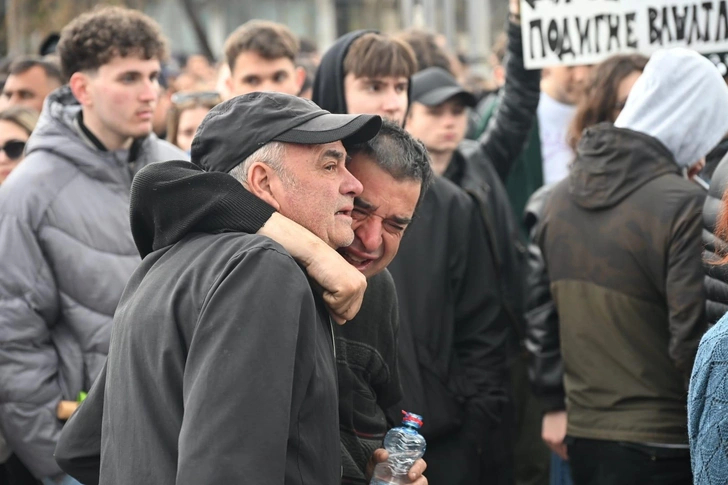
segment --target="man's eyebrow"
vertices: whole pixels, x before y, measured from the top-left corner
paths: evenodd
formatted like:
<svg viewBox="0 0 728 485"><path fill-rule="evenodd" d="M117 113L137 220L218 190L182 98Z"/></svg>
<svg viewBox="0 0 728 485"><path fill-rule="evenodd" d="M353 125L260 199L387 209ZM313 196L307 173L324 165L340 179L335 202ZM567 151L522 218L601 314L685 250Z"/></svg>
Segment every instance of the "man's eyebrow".
<svg viewBox="0 0 728 485"><path fill-rule="evenodd" d="M359 208L370 211L374 211L378 208L370 203L365 201L359 197L354 197L354 205ZM412 218L403 217L397 216L392 216L385 219L385 220L393 222L400 225L408 225L412 222Z"/></svg>
<svg viewBox="0 0 728 485"><path fill-rule="evenodd" d="M400 225L408 225L412 222L412 218L401 217L397 216L393 216L389 219L396 223Z"/></svg>
<svg viewBox="0 0 728 485"><path fill-rule="evenodd" d="M333 158L337 160L337 161L341 161L345 160L346 156L347 155L343 152L339 150L335 149L328 149L323 153L321 158L323 159L328 158Z"/></svg>
<svg viewBox="0 0 728 485"><path fill-rule="evenodd" d="M363 209L370 210L375 210L376 208L374 205L365 201L361 198L359 197L355 197L354 200L354 205Z"/></svg>

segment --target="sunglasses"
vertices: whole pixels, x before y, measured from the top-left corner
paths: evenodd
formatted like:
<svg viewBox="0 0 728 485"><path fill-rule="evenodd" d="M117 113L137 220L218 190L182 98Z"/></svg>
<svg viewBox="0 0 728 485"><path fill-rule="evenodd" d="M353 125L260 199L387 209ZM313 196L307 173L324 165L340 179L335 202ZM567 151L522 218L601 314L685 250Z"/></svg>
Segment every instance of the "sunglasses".
<svg viewBox="0 0 728 485"><path fill-rule="evenodd" d="M26 144L24 141L16 140L9 140L2 146L0 146L0 151L4 151L8 158L12 160L16 160L20 158L23 154L24 149Z"/></svg>
<svg viewBox="0 0 728 485"><path fill-rule="evenodd" d="M178 92L173 94L171 98L171 102L176 105L183 104L192 101L199 101L213 103L218 103L221 101L221 97L219 93L215 91L188 91L186 92Z"/></svg>

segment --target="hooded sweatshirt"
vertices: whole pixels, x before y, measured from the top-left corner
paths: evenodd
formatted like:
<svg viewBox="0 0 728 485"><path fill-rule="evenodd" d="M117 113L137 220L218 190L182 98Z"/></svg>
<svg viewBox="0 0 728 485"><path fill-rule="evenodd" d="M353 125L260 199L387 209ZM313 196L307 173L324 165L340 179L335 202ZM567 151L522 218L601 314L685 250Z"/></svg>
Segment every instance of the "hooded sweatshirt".
<svg viewBox="0 0 728 485"><path fill-rule="evenodd" d="M336 114L348 114L345 98L344 89L344 60L352 43L364 34L378 32L374 30L358 30L343 35L328 49L322 58L314 78L312 100L322 108Z"/></svg>
<svg viewBox="0 0 728 485"><path fill-rule="evenodd" d="M322 108L336 114L348 114L344 90L344 61L351 45L355 40L368 33L379 33L375 30L357 30L341 36L327 51L322 58L315 77L313 88L312 100ZM411 82L408 86L408 100L411 99Z"/></svg>
<svg viewBox="0 0 728 485"><path fill-rule="evenodd" d="M203 172L188 162L169 162L148 167L135 178L131 201L132 229L141 254L147 255L128 283L115 316L107 365L86 400L64 429L55 455L65 470L85 483L203 483L339 484L340 466L335 363L331 323L322 302L314 296L304 273L283 249L269 239L237 230L237 219L244 219L256 226L264 215L252 214L245 204L251 196L228 174ZM199 203L201 210L185 210ZM179 204L185 193L190 202Z"/></svg>
<svg viewBox="0 0 728 485"><path fill-rule="evenodd" d="M47 99L39 121L27 144L25 160L0 187L0 245L3 251L0 266L0 425L11 448L37 478L59 475L61 471L53 459L53 451L63 423L56 418L56 406L60 400L75 400L80 391L87 391L100 372L107 355L112 318L127 280L140 261L129 227L128 209L131 181L136 171L150 163L184 156L183 152L152 134L133 143L132 148L109 151L100 147L80 122L81 107L67 86L54 91Z"/></svg>
<svg viewBox="0 0 728 485"><path fill-rule="evenodd" d="M677 48L653 53L643 73L633 86L624 108L614 124L618 127L626 128L649 135L661 141L671 153L680 167L689 167L705 157L728 133L728 119L725 115L728 104L728 88L715 66L706 58L692 50Z"/></svg>
<svg viewBox="0 0 728 485"><path fill-rule="evenodd" d="M704 310L705 299L701 258L701 208L705 194L698 186L681 176L681 167L687 167L707 154L728 129L728 122L715 115L728 112L728 98L723 92L726 88L712 64L680 49L655 54L635 86L618 124L632 129L603 124L587 129L581 141L568 179L556 185L537 229L536 241L543 253L560 322L560 333L569 420L567 434L575 437L632 442L674 444L687 444L685 392L697 347L706 326ZM699 89L702 95L694 97L690 89ZM663 122L671 118L673 125Z"/></svg>

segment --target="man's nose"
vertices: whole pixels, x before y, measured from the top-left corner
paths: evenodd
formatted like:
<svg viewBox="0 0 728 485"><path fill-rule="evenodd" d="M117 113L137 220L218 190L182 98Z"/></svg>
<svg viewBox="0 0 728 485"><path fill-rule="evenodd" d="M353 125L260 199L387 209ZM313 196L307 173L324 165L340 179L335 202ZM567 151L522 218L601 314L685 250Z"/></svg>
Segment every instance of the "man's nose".
<svg viewBox="0 0 728 485"><path fill-rule="evenodd" d="M363 190L363 186L360 181L349 172L347 168L344 167L343 170L344 174L344 178L340 187L340 192L344 195L355 197L361 194Z"/></svg>
<svg viewBox="0 0 728 485"><path fill-rule="evenodd" d="M385 112L392 113L399 111L400 107L400 94L396 92L395 88L390 88L385 95L385 98L383 102L383 109Z"/></svg>
<svg viewBox="0 0 728 485"><path fill-rule="evenodd" d="M457 115L449 111L444 114L445 122L446 126L450 127L454 125L455 124L457 119Z"/></svg>
<svg viewBox="0 0 728 485"><path fill-rule="evenodd" d="M365 222L358 227L355 231L356 236L360 241L365 251L372 253L376 252L380 247L382 239L382 221L377 217L368 217Z"/></svg>
<svg viewBox="0 0 728 485"><path fill-rule="evenodd" d="M143 83L144 85L143 89L140 95L140 99L144 101L148 101L153 102L157 101L159 93L159 83L155 80L147 80Z"/></svg>

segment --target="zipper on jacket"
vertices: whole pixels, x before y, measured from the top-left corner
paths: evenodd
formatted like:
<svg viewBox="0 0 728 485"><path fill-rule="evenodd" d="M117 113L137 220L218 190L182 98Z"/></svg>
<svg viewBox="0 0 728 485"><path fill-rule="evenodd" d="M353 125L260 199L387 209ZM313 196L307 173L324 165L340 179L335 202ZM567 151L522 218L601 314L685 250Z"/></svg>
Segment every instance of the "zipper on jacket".
<svg viewBox="0 0 728 485"><path fill-rule="evenodd" d="M336 365L337 352L336 354L334 330L333 324L334 326L333 320L329 314L328 318L332 340L332 347L334 358L334 362Z"/></svg>

